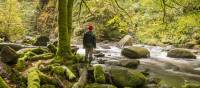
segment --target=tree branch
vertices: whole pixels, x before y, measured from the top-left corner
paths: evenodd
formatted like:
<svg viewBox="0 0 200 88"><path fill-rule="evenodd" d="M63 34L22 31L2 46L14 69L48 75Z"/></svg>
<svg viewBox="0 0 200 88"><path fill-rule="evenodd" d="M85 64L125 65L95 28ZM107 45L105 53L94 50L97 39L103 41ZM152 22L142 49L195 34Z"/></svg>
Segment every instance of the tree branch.
<svg viewBox="0 0 200 88"><path fill-rule="evenodd" d="M93 14L94 18L95 16L85 1L86 0L82 0L82 1L92 16Z"/></svg>
<svg viewBox="0 0 200 88"><path fill-rule="evenodd" d="M128 13L125 9L121 7L117 1L118 0L114 0L114 1L118 8L122 10L123 12L124 10L124 12L130 19L131 24L133 24L133 22L130 15ZM129 30L128 31L129 33Z"/></svg>

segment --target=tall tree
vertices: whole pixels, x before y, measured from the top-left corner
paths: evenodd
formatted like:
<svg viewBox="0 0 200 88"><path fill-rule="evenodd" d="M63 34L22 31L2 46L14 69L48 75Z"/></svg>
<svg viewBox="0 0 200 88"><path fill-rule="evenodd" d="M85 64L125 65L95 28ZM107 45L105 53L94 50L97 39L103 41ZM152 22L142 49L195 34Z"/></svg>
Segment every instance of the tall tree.
<svg viewBox="0 0 200 88"><path fill-rule="evenodd" d="M58 8L59 12L58 20L59 30L58 28L59 32L59 43L58 48L56 61L58 62L62 62L64 59L68 59L72 57L71 46L70 47L71 40L71 36L73 32L72 25L72 14L73 4L74 0L59 0L59 4Z"/></svg>

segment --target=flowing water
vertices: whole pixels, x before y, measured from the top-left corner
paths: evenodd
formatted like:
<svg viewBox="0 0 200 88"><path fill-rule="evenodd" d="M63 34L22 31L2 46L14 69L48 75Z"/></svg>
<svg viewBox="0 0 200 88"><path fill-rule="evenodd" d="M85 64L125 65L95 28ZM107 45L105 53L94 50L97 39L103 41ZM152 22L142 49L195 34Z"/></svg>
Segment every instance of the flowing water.
<svg viewBox="0 0 200 88"><path fill-rule="evenodd" d="M136 45L134 46L139 46L147 48L150 52L151 53L150 58L143 58L139 59L141 64L138 69L149 69L152 76L155 76L161 78L163 83L165 83L169 85L174 86L177 88L181 88L181 85L183 85L185 80L187 80L194 83L200 83L200 55L197 55L197 59L189 59L177 58L173 58L167 57L167 53L168 47L149 46L147 45ZM126 59L126 57L123 57L121 54L121 49L117 47L113 44L98 44L96 51L98 51L105 54L105 57L101 58L95 58L97 59L101 59L105 61L117 61L121 59ZM84 49L82 48L80 48L78 51L79 54L83 54L84 56ZM95 60L91 63L97 63L97 60ZM196 50L190 50L194 52ZM82 46L78 46L80 47Z"/></svg>

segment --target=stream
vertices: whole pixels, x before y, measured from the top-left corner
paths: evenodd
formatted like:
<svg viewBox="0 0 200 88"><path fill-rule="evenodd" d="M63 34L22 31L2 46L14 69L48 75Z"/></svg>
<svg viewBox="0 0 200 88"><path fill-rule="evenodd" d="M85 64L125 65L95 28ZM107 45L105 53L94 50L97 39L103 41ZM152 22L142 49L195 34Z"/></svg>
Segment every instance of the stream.
<svg viewBox="0 0 200 88"><path fill-rule="evenodd" d="M133 46L138 46L147 48L150 52L150 58L142 58L137 60L140 60L140 64L138 68L140 70L149 69L149 71L150 75L162 79L161 83L164 83L177 88L181 88L181 87L184 83L186 80L193 83L200 83L200 55L197 54L197 59L189 59L177 58L173 58L167 57L167 50L171 49L173 47L162 47L156 46L142 45L138 44ZM95 51L101 52L102 53L106 55L103 57L96 57L94 61L92 61L92 64L98 64L98 62L96 62L100 59L106 62L107 61L117 61L121 59L127 59L127 58L121 55L121 49L115 46L117 45L113 44L106 44L100 43L96 45L98 46ZM85 52L81 45L77 47L81 48L76 52L83 55L84 55ZM191 50L189 51L196 52L197 52L197 50Z"/></svg>

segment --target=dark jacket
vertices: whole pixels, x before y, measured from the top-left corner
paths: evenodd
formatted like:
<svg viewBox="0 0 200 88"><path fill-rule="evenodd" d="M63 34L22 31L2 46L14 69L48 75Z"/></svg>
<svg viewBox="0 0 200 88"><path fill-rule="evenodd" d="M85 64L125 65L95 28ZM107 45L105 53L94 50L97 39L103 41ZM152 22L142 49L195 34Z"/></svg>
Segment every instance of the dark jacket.
<svg viewBox="0 0 200 88"><path fill-rule="evenodd" d="M96 48L96 38L94 34L92 33L94 32L89 31L85 33L83 39L83 44L84 48Z"/></svg>

